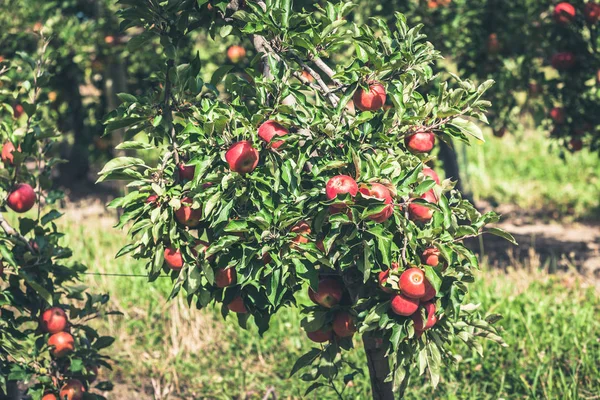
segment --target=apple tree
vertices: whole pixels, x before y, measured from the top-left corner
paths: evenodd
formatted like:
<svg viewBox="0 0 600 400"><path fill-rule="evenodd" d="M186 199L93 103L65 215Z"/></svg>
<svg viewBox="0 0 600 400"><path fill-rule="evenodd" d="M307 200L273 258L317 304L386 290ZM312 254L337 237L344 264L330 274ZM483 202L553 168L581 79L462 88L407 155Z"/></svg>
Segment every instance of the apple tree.
<svg viewBox="0 0 600 400"><path fill-rule="evenodd" d="M62 214L55 206L63 197L63 193L53 188L52 169L63 161L55 155L55 145L60 136L47 113L47 101L42 101L40 94L51 78L47 70L46 42L38 53L31 56L22 51L13 59L0 62L0 132L3 142L1 160L4 167L0 171L0 191L2 200L0 218L0 308L2 317L0 324L0 398L10 400L27 398L48 400L65 399L81 400L85 390L88 399L104 397L90 393L100 367L110 368L108 356L100 352L114 343L112 337L101 335L87 323L106 313L103 309L109 299L107 294L91 294L81 283L79 275L86 270L86 266L71 260L72 252L65 244L57 223ZM96 382L95 386L100 390L110 390L110 382Z"/></svg>
<svg viewBox="0 0 600 400"><path fill-rule="evenodd" d="M422 26L410 27L403 14L396 14L391 26L378 17L360 25L347 17L358 3L344 1L300 6L288 0L242 1L173 0L169 1L121 0L121 29L142 31L133 41L141 49L159 42L164 50L156 59L152 90L142 94L119 94L122 104L106 117L106 132L125 128L125 140L118 149L152 151L161 155L155 164L132 155L111 160L100 173L99 181L125 180L130 192L109 204L123 211L118 227L126 227L132 239L118 253L146 261L150 281L169 273L173 282L172 298L181 293L199 310L216 304L225 318L236 317L242 328L253 322L261 335L268 329L270 320L282 307L298 307L303 316L302 327L316 346L298 360L292 372L310 384L307 393L325 386L339 393L339 379L363 371L359 366L348 364L343 355L357 343L352 337L362 336L375 399L393 399L406 389L411 370L427 371L434 386L438 383L442 366L455 358L449 345L457 338L481 353L480 337L503 343L493 325L500 317L486 314L467 302L468 289L479 263L462 240L488 232L513 240L508 233L485 225L498 221L496 213L480 214L448 180L442 182L428 164L432 159L429 153L437 140L483 141L480 127L489 103L482 98L492 81L477 86L456 76L442 82L431 66L441 56L420 32ZM232 65L224 65L205 79L199 55L190 58L178 45L195 30L217 37L237 36L239 43L251 44L249 67L241 74L232 73ZM301 301L306 289L312 304Z"/></svg>

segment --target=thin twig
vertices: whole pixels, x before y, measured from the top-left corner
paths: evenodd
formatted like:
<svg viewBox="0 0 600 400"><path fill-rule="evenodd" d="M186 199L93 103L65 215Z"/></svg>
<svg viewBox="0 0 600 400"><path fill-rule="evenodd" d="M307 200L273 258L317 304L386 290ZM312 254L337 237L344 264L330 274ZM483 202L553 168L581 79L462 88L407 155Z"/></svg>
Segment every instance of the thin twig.
<svg viewBox="0 0 600 400"><path fill-rule="evenodd" d="M27 239L23 236L8 223L4 217L2 213L0 213L0 225L7 235L12 236L13 236L24 243L27 247L31 253L35 254L36 253L32 247Z"/></svg>

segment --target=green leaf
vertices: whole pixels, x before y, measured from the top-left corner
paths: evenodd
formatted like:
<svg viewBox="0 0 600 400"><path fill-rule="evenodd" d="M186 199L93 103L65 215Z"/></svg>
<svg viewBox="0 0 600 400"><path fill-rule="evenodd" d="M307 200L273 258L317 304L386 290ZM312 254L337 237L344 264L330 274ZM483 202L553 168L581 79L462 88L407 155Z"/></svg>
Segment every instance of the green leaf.
<svg viewBox="0 0 600 400"><path fill-rule="evenodd" d="M492 228L487 228L484 233L488 233L497 236L501 237L505 239L511 243L515 245L519 245L518 244L513 236L509 233L504 230L498 228L490 227Z"/></svg>
<svg viewBox="0 0 600 400"><path fill-rule="evenodd" d="M468 120L459 117L454 119L448 123L456 127L465 134L470 135L482 142L485 142L484 136L482 131L480 127L472 121Z"/></svg>
<svg viewBox="0 0 600 400"><path fill-rule="evenodd" d="M317 357L321 354L321 349L313 348L296 360L296 361L291 371L289 376L292 376L301 369L313 363Z"/></svg>

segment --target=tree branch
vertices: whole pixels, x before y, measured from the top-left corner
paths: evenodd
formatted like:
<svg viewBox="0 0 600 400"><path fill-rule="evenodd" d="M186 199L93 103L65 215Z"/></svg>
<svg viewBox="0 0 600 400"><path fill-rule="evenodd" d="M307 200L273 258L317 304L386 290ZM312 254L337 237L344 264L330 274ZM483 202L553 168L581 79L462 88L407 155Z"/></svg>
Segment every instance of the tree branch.
<svg viewBox="0 0 600 400"><path fill-rule="evenodd" d="M28 240L12 227L4 217L2 213L0 213L0 227L4 230L7 235L12 236L23 242L27 247L32 254L36 253L30 244Z"/></svg>

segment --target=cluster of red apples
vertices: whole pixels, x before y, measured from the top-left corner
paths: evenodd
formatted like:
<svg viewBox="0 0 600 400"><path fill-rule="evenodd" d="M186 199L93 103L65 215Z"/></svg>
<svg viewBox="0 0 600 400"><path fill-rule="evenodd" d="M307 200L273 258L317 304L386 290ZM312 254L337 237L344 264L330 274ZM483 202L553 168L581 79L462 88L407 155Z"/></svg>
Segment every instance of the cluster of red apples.
<svg viewBox="0 0 600 400"><path fill-rule="evenodd" d="M69 332L69 320L64 310L59 307L53 307L46 310L41 314L39 324L41 331L50 334L47 344L50 348L50 353L54 359L60 359L66 357L74 351L75 347L74 338ZM70 400L81 400L85 391L85 386L79 379L67 379L60 390L58 398L54 393L48 392L42 398L42 400L58 400L57 398ZM96 378L98 371L98 366L92 366L87 369L91 372L85 378L89 383L93 382Z"/></svg>

